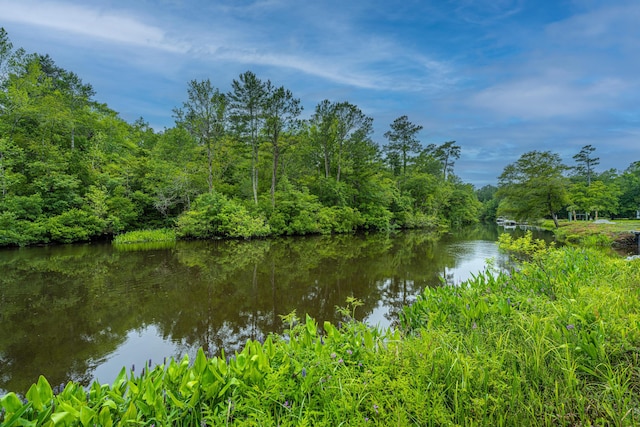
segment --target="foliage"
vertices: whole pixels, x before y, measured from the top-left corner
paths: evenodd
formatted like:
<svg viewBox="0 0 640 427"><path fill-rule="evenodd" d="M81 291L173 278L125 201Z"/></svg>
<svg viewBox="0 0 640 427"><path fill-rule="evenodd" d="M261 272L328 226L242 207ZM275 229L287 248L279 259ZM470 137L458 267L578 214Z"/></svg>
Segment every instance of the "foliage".
<svg viewBox="0 0 640 427"><path fill-rule="evenodd" d="M592 178L594 174L594 167L600 164L600 157L593 157L592 155L596 148L591 145L587 145L581 148L579 153L573 156L573 159L576 161L577 165L573 168L577 176L586 178L586 182L587 186L590 186L592 182Z"/></svg>
<svg viewBox="0 0 640 427"><path fill-rule="evenodd" d="M65 243L70 243L76 241L87 241L101 232L104 228L104 221L92 214L83 210L75 209L71 209L48 219L47 226L51 241Z"/></svg>
<svg viewBox="0 0 640 427"><path fill-rule="evenodd" d="M620 199L620 213L622 213L623 217L631 218L635 218L640 210L640 161L635 161L615 180L621 192Z"/></svg>
<svg viewBox="0 0 640 427"><path fill-rule="evenodd" d="M547 216L551 217L558 227L557 220L558 212L566 206L568 201L567 188L563 173L566 169L558 155L548 151L544 152L534 151L523 154L515 163L506 166L499 178L499 188L497 195L503 198L498 209L498 214L518 220L535 220Z"/></svg>
<svg viewBox="0 0 640 427"><path fill-rule="evenodd" d="M194 202L192 209L182 214L178 219L176 233L178 237L187 238L211 238L218 237L244 238L265 236L269 234L270 228L261 217L252 215L242 204L216 192L201 194Z"/></svg>
<svg viewBox="0 0 640 427"><path fill-rule="evenodd" d="M396 175L399 168L402 167L402 175L406 174L407 165L410 160L410 153L419 152L421 146L415 135L424 127L411 123L406 115L397 118L390 126L391 130L386 132L384 135L390 142L384 147L391 159L397 159L398 161L392 161L392 167Z"/></svg>
<svg viewBox="0 0 640 427"><path fill-rule="evenodd" d="M638 264L608 257L598 252L581 249L543 249L528 238L514 245L536 254L536 262L524 262L516 272L481 273L459 287L428 288L422 297L404 311L401 320L404 328L412 333L405 345L415 353L420 349L421 358L410 359L411 352L403 353L407 375L418 383L439 384L437 389L427 393L427 399L437 399L438 406L431 408L432 412L450 415L447 421L457 424L497 425L635 425L640 421L637 388L640 384L636 372L639 361L634 354L640 339L637 328L640 290L637 283Z"/></svg>
<svg viewBox="0 0 640 427"><path fill-rule="evenodd" d="M508 233L502 233L499 237L499 248L502 250L510 253L521 259L534 260L539 258L547 252L548 246L546 242L541 239L534 239L531 231L527 230L524 236L519 238L515 239ZM549 246L554 246L553 242Z"/></svg>
<svg viewBox="0 0 640 427"><path fill-rule="evenodd" d="M153 242L176 241L176 234L174 229L157 229L155 230L140 230L132 231L115 236L113 243L117 245L123 244L140 243Z"/></svg>
<svg viewBox="0 0 640 427"><path fill-rule="evenodd" d="M557 154L528 152L501 174L499 191L488 200L482 191L475 192L454 174L455 161L460 158L462 148L454 140L421 148L416 135L423 127L400 114L384 135L389 143L383 148L373 140L373 119L349 101L319 101L308 120L300 120L302 102L291 91L247 71L231 82L228 92L218 88L208 79L189 81L184 103L174 110L175 126L156 132L142 118L128 124L105 105L96 101L94 89L72 72L59 68L49 55L29 54L13 47L4 29L0 34L0 216L5 227L0 232L0 246L83 241L113 236L134 230L180 227L179 237L197 238L346 232L421 227L443 230L494 218L498 213L519 219L537 220L548 215L556 220L560 210L578 208L600 214L631 216L640 208L640 180L634 163L620 176L613 170L598 175L593 169L599 162L588 145L576 157L578 178L586 177L590 193L584 198L579 187L570 188ZM215 193L225 196L228 210L215 220L196 201L206 193ZM569 189L574 197L574 201L566 198ZM209 230L212 221L221 223Z"/></svg>

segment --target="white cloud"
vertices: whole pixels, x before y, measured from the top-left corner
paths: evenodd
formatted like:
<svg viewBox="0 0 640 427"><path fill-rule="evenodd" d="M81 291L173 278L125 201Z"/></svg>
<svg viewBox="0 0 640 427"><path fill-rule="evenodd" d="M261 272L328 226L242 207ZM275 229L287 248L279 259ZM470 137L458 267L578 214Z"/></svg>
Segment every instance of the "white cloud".
<svg viewBox="0 0 640 427"><path fill-rule="evenodd" d="M583 84L546 78L526 78L493 86L480 92L471 99L471 104L476 107L489 109L505 117L527 119L536 119L556 117L578 117L607 109L618 93L624 93L627 84L617 79L609 78L587 84Z"/></svg>
<svg viewBox="0 0 640 427"><path fill-rule="evenodd" d="M146 24L122 11L113 11L105 12L98 8L59 2L45 2L0 0L0 6L3 20L37 27L48 28L61 32L72 33L76 36L84 36L129 45L148 47L173 52L184 52L188 46L168 39L165 33L161 28Z"/></svg>

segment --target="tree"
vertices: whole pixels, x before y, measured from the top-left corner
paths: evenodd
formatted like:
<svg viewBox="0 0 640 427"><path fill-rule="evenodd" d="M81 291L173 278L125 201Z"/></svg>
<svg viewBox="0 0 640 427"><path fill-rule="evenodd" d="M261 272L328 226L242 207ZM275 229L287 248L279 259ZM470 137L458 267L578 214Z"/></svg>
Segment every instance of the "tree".
<svg viewBox="0 0 640 427"><path fill-rule="evenodd" d="M264 117L263 113L264 101L267 96L266 84L256 77L253 72L248 71L239 76L239 80L233 80L232 85L232 91L228 93L229 102L230 116L235 132L245 144L249 145L251 152L251 175L253 195L255 204L258 205L258 167L260 138L260 132L264 123Z"/></svg>
<svg viewBox="0 0 640 427"><path fill-rule="evenodd" d="M627 217L633 217L640 218L640 161L634 161L616 180L616 182L621 191L620 202L620 213Z"/></svg>
<svg viewBox="0 0 640 427"><path fill-rule="evenodd" d="M336 125L335 127L334 105L329 100L325 99L316 106L315 111L309 122L309 137L310 141L321 154L320 156L324 167L324 172L325 178L329 178L331 171L331 163L335 149L335 135Z"/></svg>
<svg viewBox="0 0 640 427"><path fill-rule="evenodd" d="M188 87L188 101L184 103L182 108L174 110L177 125L184 127L196 139L197 143L206 149L208 172L207 180L209 192L213 192L213 160L218 147L226 132L227 124L227 97L212 85L208 79L201 81L192 80Z"/></svg>
<svg viewBox="0 0 640 427"><path fill-rule="evenodd" d="M453 167L455 162L460 156L461 146L455 145L455 141L449 141L437 146L434 144L429 144L426 149L427 153L431 154L434 158L440 162L441 166L443 180L446 181L448 176L453 173Z"/></svg>
<svg viewBox="0 0 640 427"><path fill-rule="evenodd" d="M367 116L356 106L347 102L334 104L334 108L336 131L337 153L337 164L336 181L340 182L342 168L343 166L343 156L346 149L351 145L367 139L369 135L373 132L373 119Z"/></svg>
<svg viewBox="0 0 640 427"><path fill-rule="evenodd" d="M302 111L302 107L299 99L293 97L292 92L283 87L273 88L268 81L266 87L268 95L265 97L263 109L265 119L264 130L271 147L273 160L271 190L271 196L272 206L275 206L275 192L277 180L277 172L280 158L283 148L281 141L281 136L283 132L292 130L299 125L298 117Z"/></svg>
<svg viewBox="0 0 640 427"><path fill-rule="evenodd" d="M394 120L395 121L390 125L391 129L383 135L389 140L389 144L385 145L385 149L393 158L400 157L402 161L402 174L406 176L406 169L409 153L417 153L420 149L420 144L415 135L424 127L414 124L409 121L407 116L404 115Z"/></svg>
<svg viewBox="0 0 640 427"><path fill-rule="evenodd" d="M586 177L587 185L590 186L591 184L592 176L594 172L593 168L599 164L599 157L592 157L593 152L595 151L595 146L587 145L582 147L581 151L577 154L573 156L573 159L576 160L577 165L573 168L578 175Z"/></svg>
<svg viewBox="0 0 640 427"><path fill-rule="evenodd" d="M65 107L66 116L63 118L69 123L70 129L70 146L71 150L75 150L75 139L77 126L80 122L84 108L92 104L91 99L95 94L93 87L89 84L84 84L77 74L74 73L57 66L52 58L48 55L37 55L36 57L40 65L43 75L51 79L51 89L59 93L62 97L62 103Z"/></svg>
<svg viewBox="0 0 640 427"><path fill-rule="evenodd" d="M593 181L588 188L589 204L588 209L595 212L595 219L598 219L599 212L606 212L612 214L617 213L619 204L619 197L621 193L619 189L615 183L607 185L601 181Z"/></svg>
<svg viewBox="0 0 640 427"><path fill-rule="evenodd" d="M507 166L499 177L499 189L496 196L504 197L497 213L512 216L515 220L532 219L538 219L544 216L548 215L553 219L555 226L559 226L557 216L558 211L566 206L568 202L567 186L563 173L567 168L561 161L559 155L548 151L543 152L532 151L522 155L516 162Z"/></svg>

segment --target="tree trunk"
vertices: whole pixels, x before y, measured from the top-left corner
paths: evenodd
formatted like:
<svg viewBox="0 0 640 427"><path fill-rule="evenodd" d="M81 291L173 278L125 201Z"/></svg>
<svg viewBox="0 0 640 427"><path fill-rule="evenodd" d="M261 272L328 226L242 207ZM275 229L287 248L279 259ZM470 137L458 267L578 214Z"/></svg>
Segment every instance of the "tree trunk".
<svg viewBox="0 0 640 427"><path fill-rule="evenodd" d="M342 144L340 144L338 152L337 164L338 163L337 167L337 171L336 182L340 182L341 168L341 160L342 148Z"/></svg>
<svg viewBox="0 0 640 427"><path fill-rule="evenodd" d="M329 178L330 170L330 165L328 153L325 151L324 155L325 171L325 178Z"/></svg>
<svg viewBox="0 0 640 427"><path fill-rule="evenodd" d="M207 146L208 168L208 177L207 179L209 191L210 193L213 192L213 156L210 142Z"/></svg>
<svg viewBox="0 0 640 427"><path fill-rule="evenodd" d="M273 150L273 165L272 176L271 191L271 195L272 207L275 208L275 196L276 182L278 165L280 152L279 151L279 147L276 145L274 145Z"/></svg>
<svg viewBox="0 0 640 427"><path fill-rule="evenodd" d="M252 159L252 187L255 205L259 204L258 203L258 170L257 166L258 156L258 149L257 145L254 147Z"/></svg>

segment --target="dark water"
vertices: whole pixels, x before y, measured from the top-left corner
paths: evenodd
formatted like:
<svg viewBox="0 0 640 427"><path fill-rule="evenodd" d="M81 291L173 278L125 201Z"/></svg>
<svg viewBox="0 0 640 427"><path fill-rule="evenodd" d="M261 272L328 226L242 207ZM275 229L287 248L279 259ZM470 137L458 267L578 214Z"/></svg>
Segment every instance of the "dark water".
<svg viewBox="0 0 640 427"><path fill-rule="evenodd" d="M347 297L354 296L365 304L356 310L356 317L373 325L392 326L397 313L427 286L439 286L443 280L455 284L484 269L486 258L504 262L496 247L498 231L495 227L477 227L438 238L422 232L313 237L250 241L177 242L172 248L140 251L121 251L109 244L78 245L0 250L0 395L7 391L25 392L41 373L54 385L73 380L87 384L96 379L103 383L111 383L122 367L141 369L146 362L161 363L165 357L180 357L186 353L193 355L200 346L213 355L223 348L228 355L240 349L248 339L259 339L271 332L282 332L283 325L279 315L296 310L300 317L308 313L321 323L326 320L338 322L335 306L344 306Z"/></svg>

